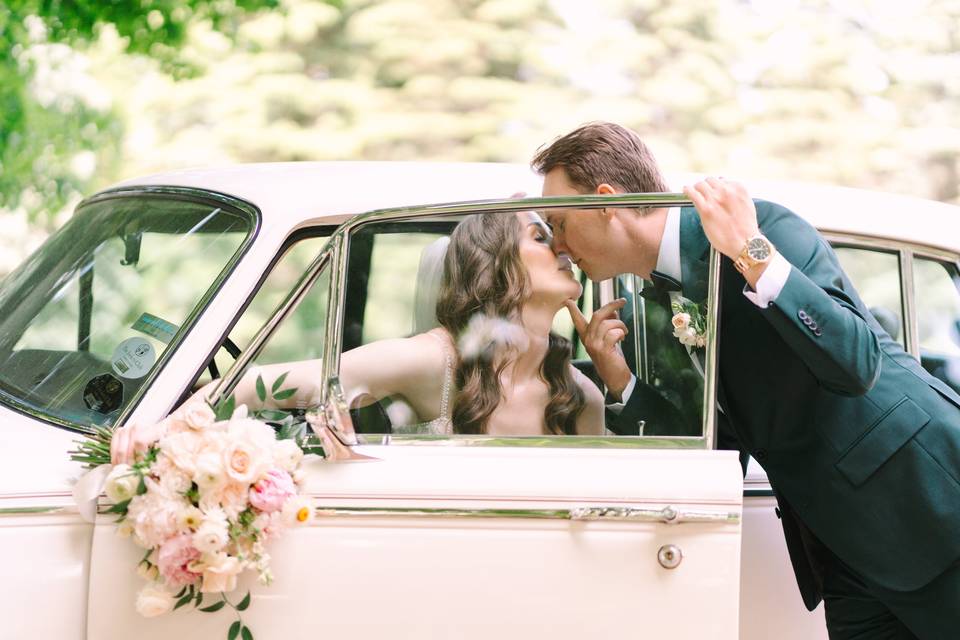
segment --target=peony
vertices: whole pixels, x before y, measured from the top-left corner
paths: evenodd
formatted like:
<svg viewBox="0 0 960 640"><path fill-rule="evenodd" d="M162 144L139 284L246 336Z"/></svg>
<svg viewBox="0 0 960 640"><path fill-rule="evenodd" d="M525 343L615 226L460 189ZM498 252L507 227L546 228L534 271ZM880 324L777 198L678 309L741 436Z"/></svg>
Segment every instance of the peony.
<svg viewBox="0 0 960 640"><path fill-rule="evenodd" d="M162 544L159 549L157 563L159 571L170 588L176 589L195 582L199 576L189 569L189 565L200 556L200 552L193 544L192 536L188 534L180 534L169 539Z"/></svg>
<svg viewBox="0 0 960 640"><path fill-rule="evenodd" d="M104 488L106 495L111 502L116 503L124 502L131 499L136 495L140 480L140 475L133 470L129 465L124 464L120 464L113 467L105 481Z"/></svg>
<svg viewBox="0 0 960 640"><path fill-rule="evenodd" d="M303 457L303 452L299 445L292 439L284 439L276 442L273 448L273 456L275 464L285 471L293 471L296 469Z"/></svg>
<svg viewBox="0 0 960 640"><path fill-rule="evenodd" d="M139 614L145 617L155 617L169 612L172 610L174 603L173 595L165 589L150 583L138 592L136 603L136 609Z"/></svg>
<svg viewBox="0 0 960 640"><path fill-rule="evenodd" d="M126 518L132 525L136 542L145 548L156 547L175 534L179 532L179 514L188 504L183 496L172 493L150 478L146 476L147 493L136 496L130 501Z"/></svg>
<svg viewBox="0 0 960 640"><path fill-rule="evenodd" d="M213 592L228 592L236 589L237 576L242 570L242 566L238 559L227 554L222 552L203 556L203 569L201 591L206 593Z"/></svg>
<svg viewBox="0 0 960 640"><path fill-rule="evenodd" d="M254 508L267 513L279 511L287 500L296 494L296 488L290 475L285 471L277 469L271 469L258 480L250 489L249 498L250 503Z"/></svg>
<svg viewBox="0 0 960 640"><path fill-rule="evenodd" d="M181 410L184 421L190 428L199 430L208 428L214 424L216 416L212 408L206 402L195 402L188 405Z"/></svg>
<svg viewBox="0 0 960 640"><path fill-rule="evenodd" d="M284 524L288 526L295 526L307 524L313 519L314 514L311 502L309 499L303 496L292 496L284 505L282 509L282 516Z"/></svg>
<svg viewBox="0 0 960 640"><path fill-rule="evenodd" d="M192 537L193 545L200 551L206 553L211 553L219 551L228 543L229 539L226 517L220 518L205 518Z"/></svg>
<svg viewBox="0 0 960 640"><path fill-rule="evenodd" d="M682 312L675 314L672 318L672 323L674 330L683 330L689 327L691 320L691 316L687 313Z"/></svg>

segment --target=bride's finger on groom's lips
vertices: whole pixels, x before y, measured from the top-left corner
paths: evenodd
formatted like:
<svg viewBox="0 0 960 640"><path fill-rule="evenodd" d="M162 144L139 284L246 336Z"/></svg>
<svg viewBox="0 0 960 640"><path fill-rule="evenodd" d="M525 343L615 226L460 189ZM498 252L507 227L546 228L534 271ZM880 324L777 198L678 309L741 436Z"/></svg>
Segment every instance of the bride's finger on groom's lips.
<svg viewBox="0 0 960 640"><path fill-rule="evenodd" d="M575 300L569 299L565 301L565 305L571 317L575 329L579 335L583 338L588 326L587 320L580 310Z"/></svg>

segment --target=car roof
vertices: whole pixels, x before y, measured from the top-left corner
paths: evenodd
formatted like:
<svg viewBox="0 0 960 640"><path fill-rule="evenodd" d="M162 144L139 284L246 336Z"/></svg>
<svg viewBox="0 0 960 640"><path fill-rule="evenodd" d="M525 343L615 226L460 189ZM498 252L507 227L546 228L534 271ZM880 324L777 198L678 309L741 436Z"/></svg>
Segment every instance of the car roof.
<svg viewBox="0 0 960 640"><path fill-rule="evenodd" d="M296 227L308 222L339 223L354 215L375 210L430 204L506 198L518 192L539 196L541 179L524 164L493 163L375 162L344 161L240 164L222 167L189 169L146 176L122 182L117 187L152 185L191 187L225 193L252 203L263 212L265 224ZM809 183L744 179L751 196L774 201L792 209L821 230L903 241L960 252L960 207L909 196ZM676 191L702 176L697 174L670 174L667 180Z"/></svg>

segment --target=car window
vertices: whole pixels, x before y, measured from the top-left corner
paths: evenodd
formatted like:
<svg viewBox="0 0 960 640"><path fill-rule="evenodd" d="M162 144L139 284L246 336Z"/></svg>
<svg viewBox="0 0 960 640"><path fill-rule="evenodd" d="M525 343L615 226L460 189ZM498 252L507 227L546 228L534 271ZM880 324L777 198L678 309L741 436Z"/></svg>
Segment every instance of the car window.
<svg viewBox="0 0 960 640"><path fill-rule="evenodd" d="M899 253L892 251L886 251L870 248L847 246L836 246L835 250L841 264L863 301L881 326L890 334L893 339L905 346L904 316L902 301Z"/></svg>
<svg viewBox="0 0 960 640"><path fill-rule="evenodd" d="M353 230L348 239L340 376L351 397L351 384L357 377L358 354L377 354L372 362L364 360L359 375L368 376L352 389L358 431L404 435L444 435L437 421L452 417L452 406L463 392L461 384L484 384L481 379L459 379L464 370L458 370L462 340L455 346L446 331L436 332L437 294L424 295L425 282L439 289L445 265L436 261L436 253L445 254L446 241L459 219L372 222ZM635 419L618 421L622 406L610 401L603 435L695 437L702 435L704 380L702 370L703 347L689 350L674 337L669 297L638 296L634 304L634 289L624 281L618 294L631 298L622 316L627 325L641 327L646 337L642 344L646 368L638 377L636 391L647 409ZM399 393L385 393L377 376L385 369L401 367L391 359L393 342L424 336L427 331L430 335L417 345L426 353L441 353L448 348L453 370L431 359L433 396L418 396L419 389L410 389L411 398ZM586 353L577 339L568 311L560 307L552 319L551 332L571 342L572 364L587 377L599 380ZM568 277L584 285L578 304L589 319L595 295L594 285L575 268ZM632 329L623 349L631 368L637 365ZM518 420L542 420L542 412L518 412ZM527 425L517 425L517 434L529 435ZM462 434L455 423L447 435Z"/></svg>
<svg viewBox="0 0 960 640"><path fill-rule="evenodd" d="M6 279L0 289L0 398L52 419L76 425L111 425L156 367L180 330L194 317L208 291L220 280L256 226L252 214L209 203L155 195L110 198L85 205L65 227L52 236L24 265Z"/></svg>
<svg viewBox="0 0 960 640"><path fill-rule="evenodd" d="M929 372L960 392L960 274L955 263L926 258L917 256L914 261L914 280L921 363Z"/></svg>

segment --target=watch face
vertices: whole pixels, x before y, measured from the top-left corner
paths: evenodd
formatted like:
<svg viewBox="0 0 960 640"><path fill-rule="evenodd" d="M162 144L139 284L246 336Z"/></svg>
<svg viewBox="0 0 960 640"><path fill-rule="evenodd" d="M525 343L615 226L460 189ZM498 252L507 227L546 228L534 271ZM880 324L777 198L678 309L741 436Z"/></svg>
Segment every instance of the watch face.
<svg viewBox="0 0 960 640"><path fill-rule="evenodd" d="M768 259L771 252L769 243L765 238L757 237L750 240L747 247L747 253L752 260L761 261Z"/></svg>

